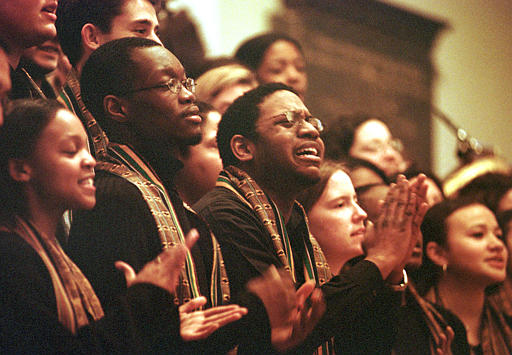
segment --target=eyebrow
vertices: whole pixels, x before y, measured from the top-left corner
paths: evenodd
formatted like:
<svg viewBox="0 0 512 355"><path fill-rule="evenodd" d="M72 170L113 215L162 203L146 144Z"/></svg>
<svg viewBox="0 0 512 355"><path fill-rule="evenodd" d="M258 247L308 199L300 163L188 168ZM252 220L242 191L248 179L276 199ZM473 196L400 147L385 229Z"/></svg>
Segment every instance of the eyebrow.
<svg viewBox="0 0 512 355"><path fill-rule="evenodd" d="M153 26L154 23L148 19L139 19L132 22L132 25L138 25ZM158 29L159 28L159 24L157 23L155 27L156 28Z"/></svg>

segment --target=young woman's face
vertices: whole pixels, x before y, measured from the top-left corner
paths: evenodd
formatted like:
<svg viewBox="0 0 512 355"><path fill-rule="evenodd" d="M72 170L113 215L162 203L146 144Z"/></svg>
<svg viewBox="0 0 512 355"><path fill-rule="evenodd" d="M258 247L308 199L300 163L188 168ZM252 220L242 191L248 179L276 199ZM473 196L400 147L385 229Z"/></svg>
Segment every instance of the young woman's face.
<svg viewBox="0 0 512 355"><path fill-rule="evenodd" d="M278 82L286 84L295 90L303 100L307 87L307 76L305 68L305 60L302 54L293 43L283 40L278 40L271 45L266 51L259 67L257 68L256 73L260 82L265 83Z"/></svg>
<svg viewBox="0 0 512 355"><path fill-rule="evenodd" d="M308 214L310 228L311 232L318 241L326 255L335 255L343 254L346 261L350 259L363 254L362 244L365 233L365 227L364 223L367 216L366 212L358 205L355 191L349 176L344 172L338 169L329 179L320 197L310 210Z"/></svg>
<svg viewBox="0 0 512 355"><path fill-rule="evenodd" d="M498 282L503 281L506 275L507 251L501 239L501 231L494 215L488 208L480 204L473 204L454 211L445 221L447 230L447 244L445 249L448 272L455 273L457 277L475 281L487 285Z"/></svg>
<svg viewBox="0 0 512 355"><path fill-rule="evenodd" d="M32 156L28 159L27 164L30 172L29 187L43 204L49 208L68 209L91 209L95 204L94 169L96 162L89 152L86 133L80 120L73 114L67 110L61 109L44 129L37 141Z"/></svg>
<svg viewBox="0 0 512 355"><path fill-rule="evenodd" d="M358 127L354 133L354 139L351 147L349 153L352 157L368 161L383 171L389 177L394 175L402 171L405 163L401 153L394 148L392 143L393 139L389 130L386 124L376 119L370 119Z"/></svg>

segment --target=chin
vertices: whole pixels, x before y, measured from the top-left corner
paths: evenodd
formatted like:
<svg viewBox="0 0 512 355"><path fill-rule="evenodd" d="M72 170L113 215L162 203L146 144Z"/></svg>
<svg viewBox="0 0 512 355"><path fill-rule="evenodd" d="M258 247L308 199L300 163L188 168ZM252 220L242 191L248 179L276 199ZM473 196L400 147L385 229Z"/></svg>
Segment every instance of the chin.
<svg viewBox="0 0 512 355"><path fill-rule="evenodd" d="M188 137L184 137L181 142L183 145L188 146L192 146L197 145L201 142L202 138L202 134L200 133L197 135L196 135Z"/></svg>

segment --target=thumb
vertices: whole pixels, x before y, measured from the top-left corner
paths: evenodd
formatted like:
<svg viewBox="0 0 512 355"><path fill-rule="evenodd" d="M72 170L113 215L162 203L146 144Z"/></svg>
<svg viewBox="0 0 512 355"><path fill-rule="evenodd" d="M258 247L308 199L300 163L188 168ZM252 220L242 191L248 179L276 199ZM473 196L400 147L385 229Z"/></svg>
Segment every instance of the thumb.
<svg viewBox="0 0 512 355"><path fill-rule="evenodd" d="M190 300L189 302L185 303L179 307L180 314L181 313L188 313L192 312L206 304L207 300L204 296L200 296Z"/></svg>
<svg viewBox="0 0 512 355"><path fill-rule="evenodd" d="M115 263L115 267L120 271L122 271L125 277L127 285L127 287L130 287L134 280L136 276L136 274L133 268L128 264L122 261L118 261L116 262Z"/></svg>
<svg viewBox="0 0 512 355"><path fill-rule="evenodd" d="M297 299L299 305L302 305L305 301L311 294L315 288L315 282L310 280L306 282L298 289L296 293Z"/></svg>

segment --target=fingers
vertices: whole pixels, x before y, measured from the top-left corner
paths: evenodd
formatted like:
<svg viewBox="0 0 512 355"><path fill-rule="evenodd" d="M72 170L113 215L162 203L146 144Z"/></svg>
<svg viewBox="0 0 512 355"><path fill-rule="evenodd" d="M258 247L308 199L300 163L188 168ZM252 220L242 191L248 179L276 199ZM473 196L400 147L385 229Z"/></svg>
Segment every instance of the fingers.
<svg viewBox="0 0 512 355"><path fill-rule="evenodd" d="M233 304L231 305L219 306L210 308L207 310L203 311L204 313L205 318L214 321L221 318L222 317L227 314L235 313L239 313L243 315L247 314L247 308L238 306L239 305Z"/></svg>
<svg viewBox="0 0 512 355"><path fill-rule="evenodd" d="M115 264L116 269L122 271L125 277L127 285L127 287L131 286L131 285L135 279L136 275L136 274L133 268L128 264L122 261L116 261Z"/></svg>
<svg viewBox="0 0 512 355"><path fill-rule="evenodd" d="M247 309L236 305L231 305L227 306L221 306L212 308L205 311L191 311L193 307L188 308L180 307L180 331L182 338L186 341L205 339L207 337L216 330L221 327L238 320L246 314L247 314ZM193 300L197 300L202 304L201 296ZM184 310L187 310L191 312L185 313Z"/></svg>
<svg viewBox="0 0 512 355"><path fill-rule="evenodd" d="M205 305L207 301L205 297L204 296L200 296L190 300L190 301L179 306L179 309L180 313L189 313L201 308L201 307Z"/></svg>
<svg viewBox="0 0 512 355"><path fill-rule="evenodd" d="M196 230L198 229L192 228L187 234L185 238L185 245L190 251L194 245L199 238L199 232Z"/></svg>
<svg viewBox="0 0 512 355"><path fill-rule="evenodd" d="M405 228L408 224L412 222L412 216L416 206L415 200L412 201L411 195L408 184L407 180L405 178L398 184L399 188L399 192L395 214L393 219L399 224L401 228Z"/></svg>
<svg viewBox="0 0 512 355"><path fill-rule="evenodd" d="M162 266L171 269L177 269L181 270L182 267L185 260L185 247L182 245L178 245L173 247L166 249L158 255L158 257L153 261L158 264L162 264Z"/></svg>
<svg viewBox="0 0 512 355"><path fill-rule="evenodd" d="M296 294L297 300L297 304L301 307L309 296L310 296L315 289L315 281L311 280L306 282L297 290Z"/></svg>

